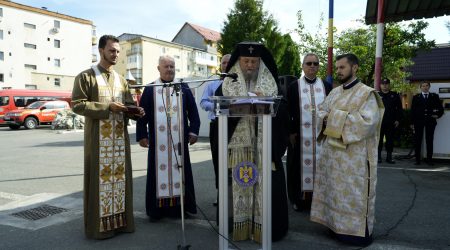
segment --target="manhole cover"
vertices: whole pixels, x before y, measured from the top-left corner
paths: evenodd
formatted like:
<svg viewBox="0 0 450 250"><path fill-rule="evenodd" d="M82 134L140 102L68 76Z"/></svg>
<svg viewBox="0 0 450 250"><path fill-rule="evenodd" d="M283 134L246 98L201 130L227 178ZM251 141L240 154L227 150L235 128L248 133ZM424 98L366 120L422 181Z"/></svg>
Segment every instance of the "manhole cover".
<svg viewBox="0 0 450 250"><path fill-rule="evenodd" d="M24 219L32 221L34 221L51 216L57 214L68 211L70 210L64 208L52 206L50 205L43 205L38 207L19 212L11 214L13 216Z"/></svg>

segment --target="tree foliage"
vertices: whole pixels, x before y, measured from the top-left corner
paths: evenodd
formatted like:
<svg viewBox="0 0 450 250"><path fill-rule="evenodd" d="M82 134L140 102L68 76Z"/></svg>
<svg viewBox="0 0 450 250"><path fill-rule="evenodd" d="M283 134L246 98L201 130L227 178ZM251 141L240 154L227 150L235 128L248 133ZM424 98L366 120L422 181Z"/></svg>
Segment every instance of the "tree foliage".
<svg viewBox="0 0 450 250"><path fill-rule="evenodd" d="M272 54L278 67L279 75L289 74L292 75L299 73L300 63L297 48L289 35L284 35L279 31L276 20L268 12L263 10L263 2L260 0L237 0L234 7L227 16L227 18L224 22L224 26L222 30L221 40L218 45L218 49L221 54L231 53L239 42L246 41L253 41L263 43ZM291 65L286 65L286 58L292 58Z"/></svg>
<svg viewBox="0 0 450 250"><path fill-rule="evenodd" d="M423 32L427 27L429 23L422 21L411 22L407 25L396 23L388 23L385 25L383 46L383 68L382 77L386 77L390 79L394 90L405 92L411 90L411 86L405 80L410 74L406 69L413 64L412 58L416 56L417 52L421 50L428 50L435 46L435 40L428 41ZM374 81L375 67L376 33L376 25L371 25L358 28L347 30L339 34L336 43L336 50L337 54L348 53L352 52L357 55L360 60L360 69L357 76L365 83L373 86Z"/></svg>
<svg viewBox="0 0 450 250"><path fill-rule="evenodd" d="M401 92L408 92L411 88L405 79L411 74L405 70L414 63L412 59L419 50L427 50L435 46L434 40L430 41L426 40L423 32L429 24L421 20L415 22L411 22L407 25L396 23L386 23L384 34L383 55L383 71L382 76L390 79L394 90ZM335 26L333 27L334 39L334 54L353 53L357 55L360 60L360 66L358 76L365 83L373 86L375 70L376 30L376 25L363 25L363 27L348 29L337 34ZM298 22L296 32L300 38L299 46L300 56L310 52L316 53L323 64L319 71L319 77L325 77L326 73L327 57L327 33L323 26L324 17L321 15L315 34L308 33L305 28L302 17L302 13L300 10L297 14ZM447 25L450 31L450 24Z"/></svg>
<svg viewBox="0 0 450 250"><path fill-rule="evenodd" d="M297 27L294 31L299 37L298 48L299 46L299 52L302 57L308 53L315 53L319 58L321 65L319 69L318 76L324 79L327 73L327 48L328 46L327 39L328 34L323 28L324 17L322 12L318 23L316 27L316 33L312 34L308 33L304 25L303 20L303 15L301 10L297 12ZM303 60L303 58L300 59Z"/></svg>

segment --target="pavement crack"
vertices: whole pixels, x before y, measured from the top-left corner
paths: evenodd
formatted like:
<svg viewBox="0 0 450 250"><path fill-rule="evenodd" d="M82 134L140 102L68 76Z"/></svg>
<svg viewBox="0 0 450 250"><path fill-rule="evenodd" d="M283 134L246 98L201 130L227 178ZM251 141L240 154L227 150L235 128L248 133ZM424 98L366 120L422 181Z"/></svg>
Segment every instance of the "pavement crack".
<svg viewBox="0 0 450 250"><path fill-rule="evenodd" d="M405 212L399 220L383 234L379 235L380 236L375 237L375 239L384 238L389 236L393 230L395 230L404 220L409 214L409 213L413 208L415 205L416 200L418 191L417 185L411 177L410 174L407 173L405 169L403 169L402 172L408 179L411 184L413 185L414 189L414 193L411 203Z"/></svg>

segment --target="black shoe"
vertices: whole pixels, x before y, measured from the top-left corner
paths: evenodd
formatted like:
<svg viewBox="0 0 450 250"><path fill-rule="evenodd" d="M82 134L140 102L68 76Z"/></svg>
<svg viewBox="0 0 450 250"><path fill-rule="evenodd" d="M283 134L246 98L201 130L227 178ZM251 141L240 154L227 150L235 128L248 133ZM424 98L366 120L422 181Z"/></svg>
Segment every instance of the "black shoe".
<svg viewBox="0 0 450 250"><path fill-rule="evenodd" d="M213 201L213 206L217 207L218 206L218 202L217 199L214 203Z"/></svg>
<svg viewBox="0 0 450 250"><path fill-rule="evenodd" d="M434 166L434 163L433 162L429 160L430 161L425 162L428 164L426 165L433 166Z"/></svg>
<svg viewBox="0 0 450 250"><path fill-rule="evenodd" d="M419 161L417 161L413 164L416 165L421 165L421 162Z"/></svg>

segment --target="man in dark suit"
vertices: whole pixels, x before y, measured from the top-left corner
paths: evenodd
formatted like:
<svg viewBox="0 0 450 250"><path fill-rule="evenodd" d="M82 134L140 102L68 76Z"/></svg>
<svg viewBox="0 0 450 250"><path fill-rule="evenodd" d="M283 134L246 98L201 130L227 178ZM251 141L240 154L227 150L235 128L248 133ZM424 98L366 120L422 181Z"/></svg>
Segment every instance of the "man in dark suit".
<svg viewBox="0 0 450 250"><path fill-rule="evenodd" d="M394 141L394 135L395 129L399 126L399 122L402 116L402 107L401 100L399 94L390 90L390 80L386 78L382 80L380 87L381 91L378 92L382 99L385 109L382 122L380 133L380 137L378 149L378 163L382 162L381 154L383 146L383 142L384 136L386 139L385 147L387 153L386 162L392 164L396 163L392 158L393 147Z"/></svg>
<svg viewBox="0 0 450 250"><path fill-rule="evenodd" d="M421 147L423 135L423 131L425 127L425 132L427 151L427 156L426 161L429 165L433 165L432 159L433 151L433 147L434 131L437 123L436 120L442 116L444 112L444 110L439 98L438 94L429 92L430 87L430 83L425 82L420 84L421 92L413 97L411 108L412 123L413 123L415 134L415 151L416 165L420 165L421 155Z"/></svg>

